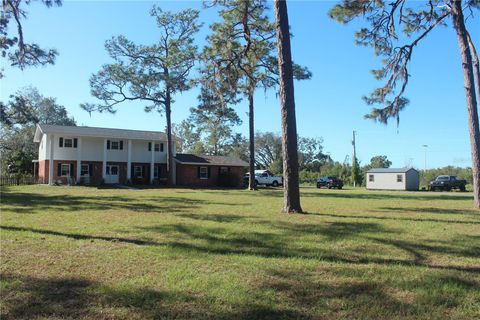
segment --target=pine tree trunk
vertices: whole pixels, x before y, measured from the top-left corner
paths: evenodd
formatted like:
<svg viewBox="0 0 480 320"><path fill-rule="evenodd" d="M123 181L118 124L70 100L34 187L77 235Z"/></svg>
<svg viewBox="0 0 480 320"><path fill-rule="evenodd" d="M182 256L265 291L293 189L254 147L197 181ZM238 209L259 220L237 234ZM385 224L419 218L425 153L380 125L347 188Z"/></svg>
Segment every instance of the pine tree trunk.
<svg viewBox="0 0 480 320"><path fill-rule="evenodd" d="M172 137L171 114L171 93L168 87L166 91L165 108L167 127L167 172L168 176L167 179L167 183L169 186L173 185L173 144Z"/></svg>
<svg viewBox="0 0 480 320"><path fill-rule="evenodd" d="M471 51L473 62L474 74L474 78L476 87L477 101L477 106L480 99L480 64L478 54L476 50L475 46L469 34L467 34L468 38L469 46Z"/></svg>
<svg viewBox="0 0 480 320"><path fill-rule="evenodd" d="M295 109L293 76L291 50L290 45L290 38L287 7L285 0L275 0L274 5L277 32L278 60L280 80L280 93L281 111L282 133L283 171L284 179L283 183L284 193L284 204L282 212L287 213L302 213L300 202L298 164L297 134Z"/></svg>
<svg viewBox="0 0 480 320"><path fill-rule="evenodd" d="M468 115L472 161L474 201L474 208L480 208L480 142L479 123L475 88L474 81L474 75L472 58L469 46L462 8L462 1L456 0L451 0L450 2L452 10L452 17L454 28L457 34L457 38L461 56L463 73Z"/></svg>
<svg viewBox="0 0 480 320"><path fill-rule="evenodd" d="M254 98L253 89L250 89L248 97L249 103L249 183L248 190L256 190L255 179L255 152L254 129Z"/></svg>

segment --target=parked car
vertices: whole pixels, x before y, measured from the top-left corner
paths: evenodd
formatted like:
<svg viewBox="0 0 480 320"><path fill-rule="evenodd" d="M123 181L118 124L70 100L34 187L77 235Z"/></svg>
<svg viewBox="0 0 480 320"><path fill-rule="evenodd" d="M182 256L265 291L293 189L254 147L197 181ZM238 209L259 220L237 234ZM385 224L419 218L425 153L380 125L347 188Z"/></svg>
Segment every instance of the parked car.
<svg viewBox="0 0 480 320"><path fill-rule="evenodd" d="M443 175L439 175L435 180L430 182L429 187L431 191L437 191L435 190L444 191L449 191L453 189L457 189L461 191L465 191L466 187L466 180L462 179L457 179L456 176Z"/></svg>
<svg viewBox="0 0 480 320"><path fill-rule="evenodd" d="M283 185L283 177L281 176L277 176L273 175L270 171L266 170L255 170L255 185L263 185L276 187L280 185ZM248 186L249 180L249 174L247 173L244 178L244 184Z"/></svg>
<svg viewBox="0 0 480 320"><path fill-rule="evenodd" d="M329 189L335 188L338 189L342 189L344 184L343 185L343 181L334 176L326 176L317 180L317 188L325 187Z"/></svg>

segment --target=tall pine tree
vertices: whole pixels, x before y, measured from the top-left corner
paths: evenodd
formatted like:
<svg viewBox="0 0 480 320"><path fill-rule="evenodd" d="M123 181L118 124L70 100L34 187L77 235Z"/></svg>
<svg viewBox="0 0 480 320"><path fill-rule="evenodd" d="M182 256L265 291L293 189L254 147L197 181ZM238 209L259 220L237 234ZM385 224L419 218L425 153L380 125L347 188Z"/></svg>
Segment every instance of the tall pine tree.
<svg viewBox="0 0 480 320"><path fill-rule="evenodd" d="M456 35L461 57L461 64L464 77L464 85L466 101L472 160L474 199L474 208L480 208L480 140L478 110L478 101L480 93L480 75L477 51L468 31L464 12L471 12L480 9L480 0L432 0L409 2L405 0L386 1L382 0L344 0L339 4L334 6L328 15L341 23L348 23L357 18L363 18L366 22L366 26L356 33L357 44L370 46L374 48L376 55L383 57L383 66L377 70L373 70L374 77L379 80L385 80L384 86L376 89L368 96L364 98L368 105L380 105L380 107L374 107L366 117L386 124L390 118L396 119L398 125L400 112L406 107L409 101L404 95L410 76L408 68L417 47L431 32L441 26L449 26L446 22L450 17ZM403 36L399 36L399 31L403 32Z"/></svg>
<svg viewBox="0 0 480 320"><path fill-rule="evenodd" d="M163 11L155 5L151 11L151 16L155 18L159 29L159 41L151 45L140 45L134 43L123 36L115 37L105 43L106 48L114 63L104 65L100 71L91 77L90 82L92 95L101 100L102 104L84 104L80 106L87 111L114 112L117 105L127 101L144 101L150 103L145 108L146 112L155 111L165 113L167 128L167 161L168 181L169 185L173 183L173 152L171 110L174 95L190 89L192 84L189 77L191 71L198 58L197 49L194 43L194 38L201 25L198 21L199 11L191 9L183 10L177 13Z"/></svg>

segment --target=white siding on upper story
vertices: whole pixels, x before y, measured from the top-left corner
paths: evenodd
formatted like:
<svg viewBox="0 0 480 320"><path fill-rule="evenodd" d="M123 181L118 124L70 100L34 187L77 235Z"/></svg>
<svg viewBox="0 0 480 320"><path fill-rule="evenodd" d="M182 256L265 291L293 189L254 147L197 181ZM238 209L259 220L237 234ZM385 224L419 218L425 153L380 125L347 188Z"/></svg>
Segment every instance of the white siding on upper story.
<svg viewBox="0 0 480 320"><path fill-rule="evenodd" d="M47 141L47 136L45 135L43 135L41 140L39 144L39 162L48 158L47 155L48 148Z"/></svg>
<svg viewBox="0 0 480 320"><path fill-rule="evenodd" d="M65 141L66 138L77 138L79 146L81 141L81 160L88 161L103 161L104 138L78 137L54 135L54 160L77 160L77 148L59 147L59 140L61 137ZM151 151L148 150L148 143L152 141L132 140L131 161L138 162L149 163L151 159ZM107 150L107 157L106 161L117 162L128 162L128 140L123 140L123 150L115 150L111 149ZM39 148L39 160L49 159L49 143L50 135L43 135ZM166 141L154 143L164 143L163 152L155 152L155 163L166 163ZM107 139L111 141L120 141L120 139L113 139ZM176 150L174 149L174 156Z"/></svg>
<svg viewBox="0 0 480 320"><path fill-rule="evenodd" d="M103 161L103 148L104 144L103 139L99 138L82 137L81 140L81 155L82 159L80 160L91 161Z"/></svg>

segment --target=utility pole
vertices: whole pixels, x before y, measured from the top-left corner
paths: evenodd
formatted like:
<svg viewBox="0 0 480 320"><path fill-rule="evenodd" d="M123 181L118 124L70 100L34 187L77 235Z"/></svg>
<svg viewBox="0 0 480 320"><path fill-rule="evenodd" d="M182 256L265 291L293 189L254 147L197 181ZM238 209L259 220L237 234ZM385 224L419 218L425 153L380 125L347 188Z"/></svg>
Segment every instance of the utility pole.
<svg viewBox="0 0 480 320"><path fill-rule="evenodd" d="M355 140L356 132L357 131L353 130L353 137L352 141L353 149L352 166L352 171L356 166L356 149ZM353 187L356 187L356 180L355 173L353 173Z"/></svg>
<svg viewBox="0 0 480 320"><path fill-rule="evenodd" d="M426 178L427 162L427 151L428 145L425 144L421 146L424 148L424 168L423 179L425 184L427 184Z"/></svg>

